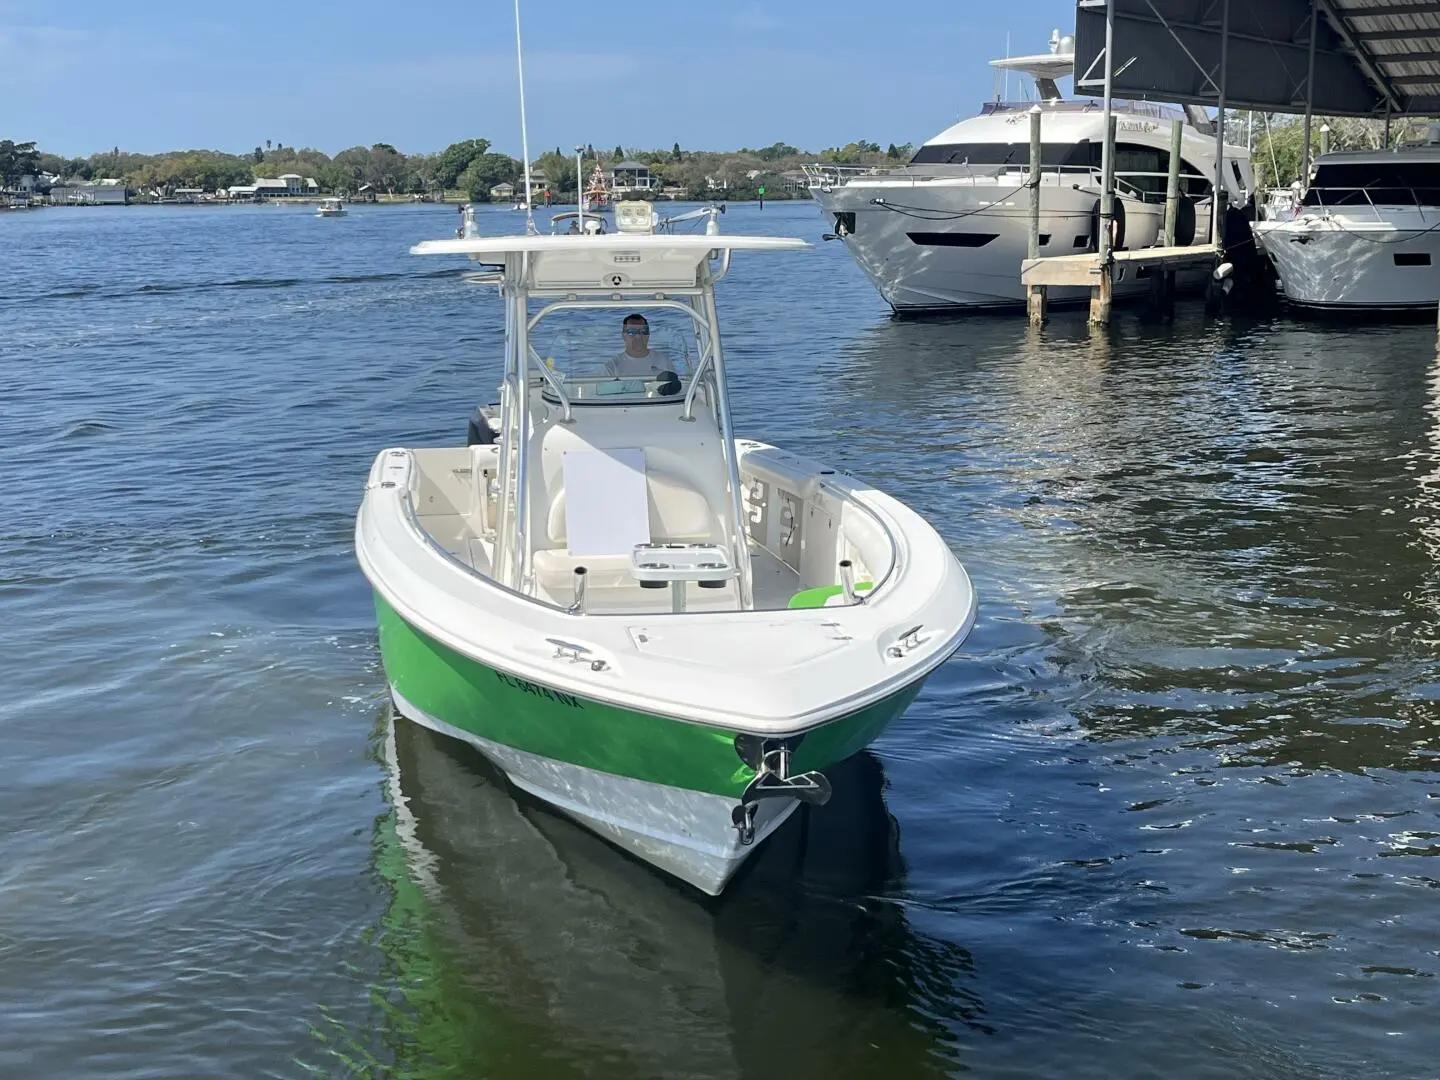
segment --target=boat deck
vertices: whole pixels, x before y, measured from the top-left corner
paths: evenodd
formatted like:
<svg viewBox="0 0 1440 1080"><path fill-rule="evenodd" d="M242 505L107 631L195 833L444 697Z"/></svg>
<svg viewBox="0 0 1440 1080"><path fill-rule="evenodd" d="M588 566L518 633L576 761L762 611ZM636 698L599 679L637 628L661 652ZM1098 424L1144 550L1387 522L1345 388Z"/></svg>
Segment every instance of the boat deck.
<svg viewBox="0 0 1440 1080"><path fill-rule="evenodd" d="M800 587L799 574L768 550L751 542L750 547L755 610L783 610ZM672 611L671 590L644 589L632 582L618 585L591 585L587 591L587 611L599 614L646 614ZM489 542L472 536L465 538L436 536L435 540L459 560L481 575L490 576L491 570ZM732 610L737 606L734 584L721 589L702 589L694 582L685 587L686 610ZM541 588L537 588L538 598L558 607L568 607L573 601L573 593L567 590Z"/></svg>

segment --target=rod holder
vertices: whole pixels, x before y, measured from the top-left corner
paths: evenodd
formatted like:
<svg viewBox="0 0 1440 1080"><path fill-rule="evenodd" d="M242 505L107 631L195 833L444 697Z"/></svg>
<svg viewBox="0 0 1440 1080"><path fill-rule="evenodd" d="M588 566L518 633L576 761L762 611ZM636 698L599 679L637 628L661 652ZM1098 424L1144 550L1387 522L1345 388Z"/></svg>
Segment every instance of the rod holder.
<svg viewBox="0 0 1440 1080"><path fill-rule="evenodd" d="M574 591L573 601L568 610L569 614L586 614L586 602L587 568L583 566L576 566L573 571Z"/></svg>
<svg viewBox="0 0 1440 1080"><path fill-rule="evenodd" d="M840 582L847 604L858 604L863 601L855 589L854 573L852 561L848 559L840 560L839 567Z"/></svg>

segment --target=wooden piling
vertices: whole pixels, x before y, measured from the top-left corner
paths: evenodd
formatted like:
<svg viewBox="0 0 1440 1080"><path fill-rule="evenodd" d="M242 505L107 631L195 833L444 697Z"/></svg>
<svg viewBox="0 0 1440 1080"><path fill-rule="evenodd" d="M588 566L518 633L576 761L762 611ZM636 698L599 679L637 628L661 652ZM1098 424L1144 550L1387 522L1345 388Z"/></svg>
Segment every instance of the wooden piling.
<svg viewBox="0 0 1440 1080"><path fill-rule="evenodd" d="M1030 171L1027 183L1030 189L1029 216L1029 230L1027 248L1028 258L1032 260L1039 258L1039 228L1040 216L1042 147L1041 132L1042 109L1037 103L1030 111ZM1046 312L1047 287L1043 285L1028 285L1027 290L1027 311L1030 325L1038 327L1044 323Z"/></svg>
<svg viewBox="0 0 1440 1080"><path fill-rule="evenodd" d="M1182 122L1177 119L1172 121L1172 125L1168 167L1166 197L1164 220L1164 247L1174 247L1178 212L1180 166L1182 149Z"/></svg>
<svg viewBox="0 0 1440 1080"><path fill-rule="evenodd" d="M1089 321L1092 325L1107 326L1110 320L1113 286L1112 282L1113 264L1104 264L1100 267L1097 283L1092 290Z"/></svg>
<svg viewBox="0 0 1440 1080"><path fill-rule="evenodd" d="M1108 325L1110 319L1113 266L1112 254L1114 211L1114 161L1117 120L1112 114L1106 127L1103 153L1102 186L1099 235L1097 241L1099 272L1098 282L1092 290L1090 309L1090 323L1097 325ZM1112 62L1107 55L1107 64Z"/></svg>

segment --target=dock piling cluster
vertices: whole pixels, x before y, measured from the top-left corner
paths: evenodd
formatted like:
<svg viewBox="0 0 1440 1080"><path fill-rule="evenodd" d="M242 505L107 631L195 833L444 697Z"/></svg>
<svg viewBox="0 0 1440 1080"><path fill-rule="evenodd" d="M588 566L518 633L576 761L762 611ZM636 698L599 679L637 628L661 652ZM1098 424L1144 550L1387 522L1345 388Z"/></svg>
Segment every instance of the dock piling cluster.
<svg viewBox="0 0 1440 1080"><path fill-rule="evenodd" d="M1113 246L1115 181L1114 168L1115 118L1112 114L1107 127L1102 169L1102 192L1098 227L1092 241L1095 250L1086 254L1039 257L1042 111L1038 105L1030 111L1029 228L1026 259L1022 265L1022 281L1026 287L1028 319L1031 326L1042 326L1046 317L1049 286L1088 286L1091 290L1089 322L1104 327L1110 320L1116 267L1152 270L1152 297L1159 311L1167 316L1173 314L1176 268L1215 263L1220 249L1216 243L1175 246L1179 213L1182 122L1173 120L1167 176L1164 227L1161 245L1150 248L1117 251Z"/></svg>

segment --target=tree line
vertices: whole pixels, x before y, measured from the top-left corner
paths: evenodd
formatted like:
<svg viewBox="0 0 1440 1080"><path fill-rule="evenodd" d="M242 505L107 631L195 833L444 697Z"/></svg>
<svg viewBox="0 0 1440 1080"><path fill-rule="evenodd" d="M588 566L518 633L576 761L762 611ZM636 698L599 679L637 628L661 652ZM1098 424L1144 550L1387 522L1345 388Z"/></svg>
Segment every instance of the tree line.
<svg viewBox="0 0 1440 1080"><path fill-rule="evenodd" d="M1299 115L1254 113L1253 118L1242 112L1227 123L1227 142L1244 144L1247 129L1255 135L1250 157L1257 188L1288 187L1292 181L1301 178L1305 128L1304 117ZM1324 150L1380 150L1386 146L1386 122L1379 119L1315 115L1311 120L1310 158L1312 163ZM1395 117L1389 125L1389 146L1422 140L1432 119Z"/></svg>
<svg viewBox="0 0 1440 1080"><path fill-rule="evenodd" d="M326 193L352 195L364 189L395 195L431 195L456 191L475 201L489 201L491 189L506 184L522 187L523 162L496 150L486 138L457 141L438 153L405 154L386 142L348 148L330 156L317 149L291 147L269 140L244 154L198 149L147 155L125 152L118 147L82 158L68 158L39 150L36 143L0 140L0 189L17 187L24 175L52 174L62 181L121 180L133 191L167 193L177 188L221 189L291 173L313 178ZM644 163L662 186L682 189L688 198L713 198L718 190L731 199L755 198L763 186L765 197L786 197L780 175L813 161L841 164L875 164L909 159L911 144L881 150L877 143L862 140L812 153L780 141L762 148L731 151L685 151L676 142L668 150L615 147L610 151L584 148L579 179L582 187L597 164L607 169L623 159ZM557 202L577 192L576 158L557 147L532 162L532 176L538 176Z"/></svg>

